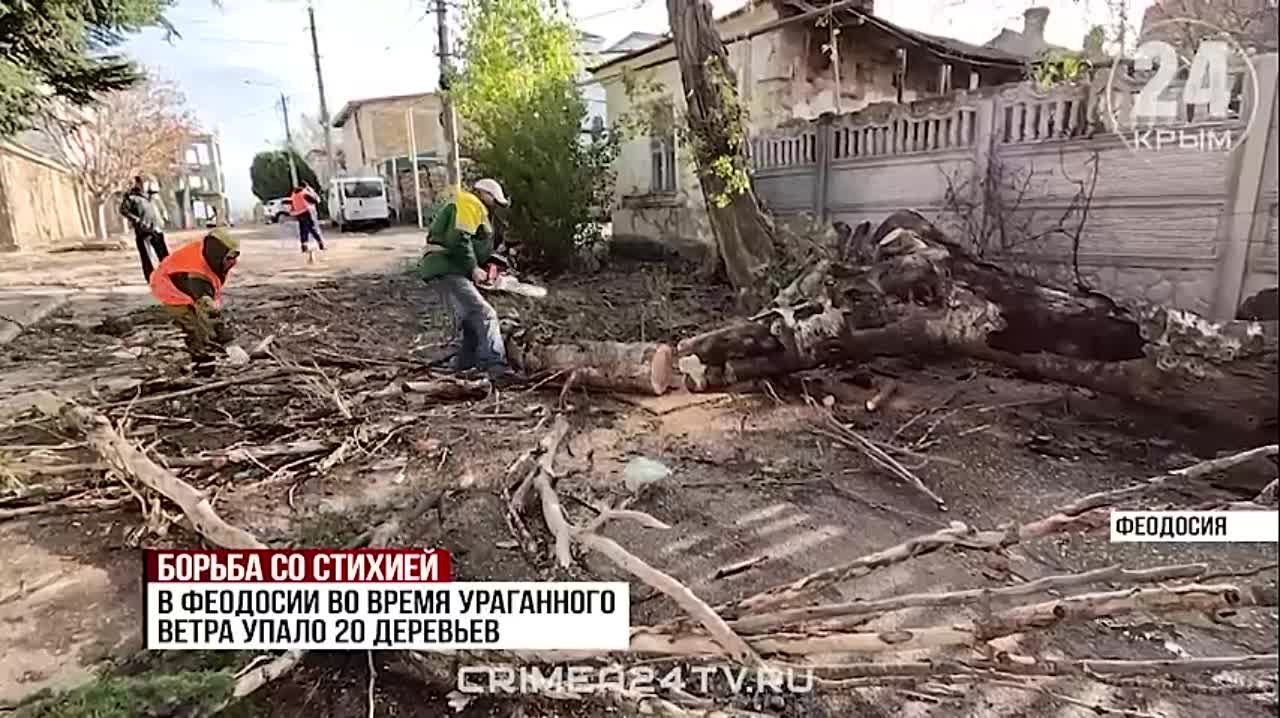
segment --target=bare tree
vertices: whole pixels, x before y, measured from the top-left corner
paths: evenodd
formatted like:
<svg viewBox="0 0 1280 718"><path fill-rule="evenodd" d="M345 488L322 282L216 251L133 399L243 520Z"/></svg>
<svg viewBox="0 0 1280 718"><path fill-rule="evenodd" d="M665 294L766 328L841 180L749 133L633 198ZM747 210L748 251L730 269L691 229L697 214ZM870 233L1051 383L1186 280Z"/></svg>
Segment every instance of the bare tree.
<svg viewBox="0 0 1280 718"><path fill-rule="evenodd" d="M1045 220L1025 202L1033 194L1032 182L1037 174L1034 165L1026 167L1008 167L992 150L984 174L976 177L960 172L942 173L945 184L944 217L961 243L979 259L1009 258L1010 253L1028 251L1038 254L1044 250L1046 241L1062 239L1069 243L1072 283L1081 293L1094 291L1080 269L1081 246L1092 206L1100 169L1100 153L1095 149L1084 163L1085 175L1073 178L1067 167L1065 150L1059 149L1057 173L1075 186L1076 190L1060 214L1052 220ZM1025 263L1015 262L1011 268L1019 274L1045 281L1041 260L1033 259Z"/></svg>
<svg viewBox="0 0 1280 718"><path fill-rule="evenodd" d="M728 56L714 23L710 4L704 0L667 0L670 27L681 73L687 108L686 113L694 160L717 244L717 262L722 261L730 282L751 304L756 298L744 296L765 289L764 274L774 256L774 228L771 220L762 209L751 182L748 164L746 114L740 102Z"/></svg>
<svg viewBox="0 0 1280 718"><path fill-rule="evenodd" d="M99 240L106 239L105 207L114 193L124 189L134 175L172 176L179 162L183 145L196 128L195 120L185 106L185 98L174 84L149 79L130 89L105 95L95 105L79 110L64 106L51 108L42 115L41 124L64 163L70 168L93 202L95 233Z"/></svg>
<svg viewBox="0 0 1280 718"><path fill-rule="evenodd" d="M1147 10L1142 19L1142 39L1162 39L1193 55L1201 41L1215 36L1221 31L1225 31L1241 46L1262 51L1275 50L1277 46L1277 8L1275 0L1156 0ZM1196 22L1179 22L1187 20Z"/></svg>

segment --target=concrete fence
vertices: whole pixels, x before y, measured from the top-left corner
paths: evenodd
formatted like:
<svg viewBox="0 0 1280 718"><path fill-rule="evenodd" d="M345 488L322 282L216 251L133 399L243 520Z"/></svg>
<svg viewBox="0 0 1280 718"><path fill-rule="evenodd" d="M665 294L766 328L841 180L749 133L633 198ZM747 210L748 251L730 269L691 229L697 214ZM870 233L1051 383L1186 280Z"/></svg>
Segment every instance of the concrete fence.
<svg viewBox="0 0 1280 718"><path fill-rule="evenodd" d="M1244 299L1277 283L1277 56L1255 57L1252 70L1232 69L1237 92L1228 119L1210 123L1197 120L1195 107L1182 106L1178 117L1150 134L1119 136L1108 119L1128 116L1139 87L1122 77L1109 84L1105 71L1090 82L1042 91L1029 83L972 91L904 105L885 105L756 134L751 141L755 184L763 200L778 215L810 214L826 222L880 221L893 210L913 207L993 258L1014 263L1061 282L1074 282L1077 265L1081 279L1100 290L1169 304L1217 317L1231 317Z"/></svg>
<svg viewBox="0 0 1280 718"><path fill-rule="evenodd" d="M17 143L0 139L0 251L48 249L59 245L84 241L94 236L93 209L72 175L58 163Z"/></svg>

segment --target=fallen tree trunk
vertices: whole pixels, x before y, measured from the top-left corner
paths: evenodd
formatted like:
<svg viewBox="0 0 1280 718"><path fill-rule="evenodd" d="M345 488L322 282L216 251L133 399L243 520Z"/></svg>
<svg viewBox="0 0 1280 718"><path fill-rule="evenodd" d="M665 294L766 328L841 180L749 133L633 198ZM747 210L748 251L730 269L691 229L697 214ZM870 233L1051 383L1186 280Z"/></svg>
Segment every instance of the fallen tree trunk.
<svg viewBox="0 0 1280 718"><path fill-rule="evenodd" d="M661 395L671 386L673 375L673 351L669 345L657 343L628 343L593 341L582 341L569 344L513 344L509 349L513 361L527 372L555 372L572 373L576 385L617 391Z"/></svg>
<svg viewBox="0 0 1280 718"><path fill-rule="evenodd" d="M677 357L695 355L713 377L719 369L723 384L806 369L830 362L902 355L961 355L1011 367L1031 377L1083 386L1185 417L1253 433L1275 427L1277 408L1277 333L1274 326L1248 321L1212 322L1190 312L1148 304L1121 305L1100 293L1055 289L975 258L914 212L898 212L886 219L873 236L875 259L865 267L834 266L820 296L808 295L814 301L798 307L780 307L734 325L683 340L677 347Z"/></svg>

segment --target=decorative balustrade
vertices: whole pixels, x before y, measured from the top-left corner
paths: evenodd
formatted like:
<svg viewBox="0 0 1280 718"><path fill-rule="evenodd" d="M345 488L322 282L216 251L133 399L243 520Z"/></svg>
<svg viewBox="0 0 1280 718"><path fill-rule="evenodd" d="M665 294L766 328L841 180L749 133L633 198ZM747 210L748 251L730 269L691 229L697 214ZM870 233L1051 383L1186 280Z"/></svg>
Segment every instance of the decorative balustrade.
<svg viewBox="0 0 1280 718"><path fill-rule="evenodd" d="M751 141L751 150L753 165L756 169L771 169L809 166L817 163L817 134L819 130L815 124L810 123L806 125L780 128L763 132Z"/></svg>
<svg viewBox="0 0 1280 718"><path fill-rule="evenodd" d="M988 142L987 132L996 145L1016 145L1091 137L1100 129L1110 130L1117 120L1121 127L1133 127L1132 113L1138 95L1151 79L1147 77L1131 77L1126 70L1097 69L1088 81L1041 89L1033 81L1008 85L995 92L955 92L948 96L903 104L879 103L848 114L814 120L807 123L757 132L750 142L754 169L765 170L812 166L822 162L901 156L970 148ZM1200 124L1245 121L1252 109L1256 80L1248 67L1237 63L1229 71L1231 94L1228 118L1209 118L1204 106L1182 102L1185 79L1174 79L1161 94L1161 99L1175 101L1178 116L1150 121L1150 127L1175 127Z"/></svg>
<svg viewBox="0 0 1280 718"><path fill-rule="evenodd" d="M1091 132L1093 99L1089 84L1064 85L1041 91L1033 82L1007 86L994 97L996 125L994 141L998 144L1012 145L1084 137Z"/></svg>
<svg viewBox="0 0 1280 718"><path fill-rule="evenodd" d="M896 156L973 147L976 136L977 104L965 93L957 93L949 97L900 105L892 104L870 106L858 112L836 118L831 125L831 159L836 161L871 157Z"/></svg>

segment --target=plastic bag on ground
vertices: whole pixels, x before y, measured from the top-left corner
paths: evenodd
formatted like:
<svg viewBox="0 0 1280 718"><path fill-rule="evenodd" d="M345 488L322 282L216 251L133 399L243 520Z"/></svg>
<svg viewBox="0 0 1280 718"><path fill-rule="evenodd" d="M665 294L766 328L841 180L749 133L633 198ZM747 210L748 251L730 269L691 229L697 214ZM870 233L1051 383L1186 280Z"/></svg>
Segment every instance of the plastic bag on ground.
<svg viewBox="0 0 1280 718"><path fill-rule="evenodd" d="M643 457L638 457L628 462L623 471L623 481L628 490L633 493L637 493L645 487L671 476L672 470L664 464L658 461Z"/></svg>

